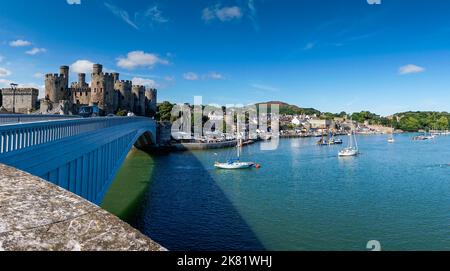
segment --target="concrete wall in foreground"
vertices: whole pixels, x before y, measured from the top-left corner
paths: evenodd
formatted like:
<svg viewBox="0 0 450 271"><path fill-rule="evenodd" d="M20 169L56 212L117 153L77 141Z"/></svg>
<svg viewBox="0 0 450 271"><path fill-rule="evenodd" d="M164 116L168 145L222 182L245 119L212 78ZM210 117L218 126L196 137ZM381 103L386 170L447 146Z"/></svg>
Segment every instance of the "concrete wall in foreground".
<svg viewBox="0 0 450 271"><path fill-rule="evenodd" d="M13 168L0 164L0 251L132 251L164 251L164 248L141 233L116 217L84 199L44 180Z"/></svg>

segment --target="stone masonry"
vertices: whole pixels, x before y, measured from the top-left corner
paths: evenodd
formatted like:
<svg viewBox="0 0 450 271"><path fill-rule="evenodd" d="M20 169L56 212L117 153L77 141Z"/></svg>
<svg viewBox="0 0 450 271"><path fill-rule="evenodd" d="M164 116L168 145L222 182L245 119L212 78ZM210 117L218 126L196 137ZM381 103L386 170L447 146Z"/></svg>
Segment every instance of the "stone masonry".
<svg viewBox="0 0 450 271"><path fill-rule="evenodd" d="M39 90L34 88L20 88L14 89L8 88L4 88L0 90L0 105L9 112L12 113L12 112L26 114L37 109L38 104L38 100Z"/></svg>
<svg viewBox="0 0 450 271"><path fill-rule="evenodd" d="M118 218L78 196L39 178L13 168L0 164L0 251L166 251L164 248Z"/></svg>
<svg viewBox="0 0 450 271"><path fill-rule="evenodd" d="M60 74L47 74L45 78L45 100L41 101L41 107L45 109L57 107L62 101L68 101L71 106L70 111L76 114L81 106L91 106L96 105L106 114L116 113L120 110L124 110L132 112L140 116L154 117L156 114L157 90L137 85L133 85L131 81L120 80L119 73L104 73L102 64L94 64L91 76L91 84L86 83L86 74L82 73L78 74L78 81L72 83L69 88L69 66L60 66Z"/></svg>

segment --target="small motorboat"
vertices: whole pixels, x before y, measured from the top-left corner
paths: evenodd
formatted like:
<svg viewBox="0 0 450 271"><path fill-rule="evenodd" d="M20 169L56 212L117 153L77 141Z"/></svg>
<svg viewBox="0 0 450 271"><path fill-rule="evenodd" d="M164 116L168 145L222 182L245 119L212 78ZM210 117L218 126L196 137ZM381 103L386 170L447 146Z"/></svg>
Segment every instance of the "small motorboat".
<svg viewBox="0 0 450 271"><path fill-rule="evenodd" d="M389 137L391 138L388 138L387 142L388 140L388 143L395 143L395 139L393 137Z"/></svg>
<svg viewBox="0 0 450 271"><path fill-rule="evenodd" d="M332 145L338 145L343 144L343 140L341 139L332 138L331 140L330 138L329 144Z"/></svg>

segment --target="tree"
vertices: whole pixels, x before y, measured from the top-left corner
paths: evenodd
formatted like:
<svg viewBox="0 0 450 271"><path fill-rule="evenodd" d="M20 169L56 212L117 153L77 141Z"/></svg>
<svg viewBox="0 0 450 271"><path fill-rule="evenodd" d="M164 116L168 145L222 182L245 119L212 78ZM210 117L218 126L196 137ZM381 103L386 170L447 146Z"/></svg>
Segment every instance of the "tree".
<svg viewBox="0 0 450 271"><path fill-rule="evenodd" d="M405 117L400 120L399 127L401 130L408 131L417 131L422 128L421 127L419 120L414 117L410 116L406 117Z"/></svg>
<svg viewBox="0 0 450 271"><path fill-rule="evenodd" d="M443 116L439 118L436 123L437 129L442 130L448 130L449 126L449 119L447 117Z"/></svg>
<svg viewBox="0 0 450 271"><path fill-rule="evenodd" d="M174 105L167 101L162 102L164 103L158 104L157 109L156 119L159 121L172 121L171 116L171 112L173 108Z"/></svg>

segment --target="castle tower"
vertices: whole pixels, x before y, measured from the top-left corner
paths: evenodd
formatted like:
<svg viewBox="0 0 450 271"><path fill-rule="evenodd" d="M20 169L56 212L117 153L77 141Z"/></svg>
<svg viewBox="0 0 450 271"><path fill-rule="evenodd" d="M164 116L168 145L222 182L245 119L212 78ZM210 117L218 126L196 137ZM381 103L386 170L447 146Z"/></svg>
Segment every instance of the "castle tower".
<svg viewBox="0 0 450 271"><path fill-rule="evenodd" d="M132 92L134 100L134 108L133 112L138 115L143 116L145 115L145 87L143 86L137 85L133 85L132 88Z"/></svg>
<svg viewBox="0 0 450 271"><path fill-rule="evenodd" d="M93 67L93 74L98 74L96 75L102 74L103 70L103 66L100 64L94 64Z"/></svg>
<svg viewBox="0 0 450 271"><path fill-rule="evenodd" d="M45 91L46 99L54 103L58 103L63 100L67 100L70 99L69 86L69 66L60 66L60 74L47 74L45 77Z"/></svg>
<svg viewBox="0 0 450 271"><path fill-rule="evenodd" d="M153 117L156 115L157 109L157 90L155 89L151 89L151 88L145 90L145 100L146 116Z"/></svg>
<svg viewBox="0 0 450 271"><path fill-rule="evenodd" d="M128 80L116 80L115 83L114 89L116 90L118 97L118 108L122 110L132 111L134 106L133 100L132 89L132 82Z"/></svg>
<svg viewBox="0 0 450 271"><path fill-rule="evenodd" d="M112 73L112 74L114 81L115 82L119 81L119 78L120 74L116 72L114 73Z"/></svg>
<svg viewBox="0 0 450 271"><path fill-rule="evenodd" d="M68 79L69 77L69 67L67 66L60 66L60 74L64 76L64 77Z"/></svg>
<svg viewBox="0 0 450 271"><path fill-rule="evenodd" d="M116 93L114 89L114 79L112 74L107 73L103 73L103 66L100 64L94 64L93 67L93 73L92 73L90 105L96 105L107 114L114 113L116 109L114 105L115 97Z"/></svg>
<svg viewBox="0 0 450 271"><path fill-rule="evenodd" d="M85 86L86 84L86 74L84 73L79 73L78 76L78 82L80 86Z"/></svg>

